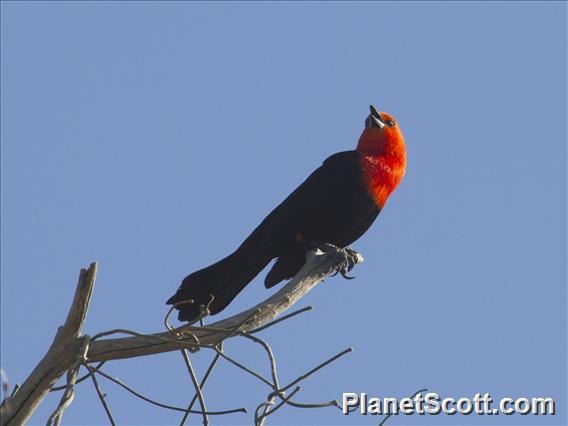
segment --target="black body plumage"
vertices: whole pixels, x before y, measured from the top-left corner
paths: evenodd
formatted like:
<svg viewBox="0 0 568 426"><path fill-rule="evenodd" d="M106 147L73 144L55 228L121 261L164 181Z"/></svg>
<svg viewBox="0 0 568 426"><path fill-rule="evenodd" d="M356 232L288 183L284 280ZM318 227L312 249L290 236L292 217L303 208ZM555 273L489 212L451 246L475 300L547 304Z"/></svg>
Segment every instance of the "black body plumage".
<svg viewBox="0 0 568 426"><path fill-rule="evenodd" d="M329 243L339 247L346 247L363 235L379 214L380 209L369 195L362 174L358 151L346 151L332 155L280 204L272 211L240 246L236 251L218 262L186 276L175 294L166 303L173 304L192 299L194 303L177 305L180 320L190 321L199 315L201 305L207 305L211 295L215 296L209 307L211 314L216 314L225 308L236 296L273 259L277 259L265 279L265 286L269 288L286 279L293 277L305 263L305 252L324 243Z"/></svg>

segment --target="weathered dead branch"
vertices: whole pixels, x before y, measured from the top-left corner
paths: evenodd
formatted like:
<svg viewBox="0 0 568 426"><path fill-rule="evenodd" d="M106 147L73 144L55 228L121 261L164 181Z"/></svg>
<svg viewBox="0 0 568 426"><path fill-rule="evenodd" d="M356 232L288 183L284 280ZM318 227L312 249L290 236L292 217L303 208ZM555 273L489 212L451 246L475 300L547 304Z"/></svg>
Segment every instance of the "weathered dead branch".
<svg viewBox="0 0 568 426"><path fill-rule="evenodd" d="M183 326L171 332L164 332L151 335L93 341L88 351L88 359L93 362L142 356L188 348L194 340L193 336L199 340L200 345L215 345L226 338L227 330L232 330L235 326L239 326L239 330L247 332L260 327L285 311L292 306L309 291L344 262L346 254L340 250L331 250L325 253L318 250L307 254L307 262L294 279L285 285L276 293L254 307L226 319L215 322L207 326L205 331L193 326ZM190 332L187 338L176 339L175 333L183 334L185 332ZM363 262L361 255L356 262ZM248 317L247 321L243 322Z"/></svg>
<svg viewBox="0 0 568 426"><path fill-rule="evenodd" d="M98 374L121 384L117 380L100 371L101 364L94 368L89 363L136 357L177 350L194 352L202 348L213 349L217 353L211 368L219 357L227 359L242 368L247 369L222 352L221 343L232 336L243 336L263 346L271 362L272 380L265 379L248 369L253 374L274 389L266 402L257 408L256 423L263 424L266 417L284 405L309 408L336 405L335 401L321 404L299 404L291 401L291 397L300 390L298 386L286 397L285 391L316 370L312 370L283 388L279 386L273 357L270 347L263 340L250 335L282 320L274 318L283 313L332 272L339 271L343 274L347 264L351 266L362 261L362 257L352 251L330 247L324 252L318 250L308 253L306 263L293 280L262 302L252 308L233 316L206 326L187 325L164 332L146 335L129 330L117 329L97 334L92 337L81 335L96 275L97 266L94 262L88 269L81 270L75 295L64 325L60 327L48 352L18 390L2 401L0 425L20 425L26 421L64 373L68 371L68 378L61 401L48 422L52 424L59 424L65 408L72 402L74 385L85 378L77 379L78 368L85 366L93 382L110 421L114 421L94 376ZM206 376L200 384L192 369L189 358L184 351L184 360L197 393L187 410L151 401L155 404L184 412L184 422L190 412L201 413L204 424L208 424L208 415L236 412L244 409L228 410L221 412L207 412L201 392ZM107 335L127 334L132 337L103 339ZM201 411L191 411L194 401L200 401ZM317 368L321 368L347 352L345 351ZM282 401L275 405L276 397ZM284 317L290 317L307 309ZM150 400L138 394L143 399Z"/></svg>
<svg viewBox="0 0 568 426"><path fill-rule="evenodd" d="M88 269L81 269L78 282L73 300L65 322L58 330L54 339L47 353L14 395L6 397L2 403L0 424L5 425L12 424L17 425L25 422L49 392L51 388L65 372L72 369L77 364L77 356L81 356L81 350L87 337L81 337L81 332L88 308L96 276L97 264L93 262ZM67 392L72 396L72 384Z"/></svg>

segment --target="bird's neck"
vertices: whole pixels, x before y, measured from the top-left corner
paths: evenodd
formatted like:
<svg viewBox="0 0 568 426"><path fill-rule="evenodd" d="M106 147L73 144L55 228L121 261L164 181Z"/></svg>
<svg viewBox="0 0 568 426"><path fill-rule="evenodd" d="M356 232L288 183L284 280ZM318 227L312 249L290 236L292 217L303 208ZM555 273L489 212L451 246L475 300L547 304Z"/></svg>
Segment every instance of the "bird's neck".
<svg viewBox="0 0 568 426"><path fill-rule="evenodd" d="M403 140L398 138L390 140L386 138L380 143L376 143L372 145L374 149L361 149L361 142L356 151L359 151L363 183L366 187L367 191L378 207L382 208L390 195L398 185L404 176L406 167L406 157L405 148Z"/></svg>

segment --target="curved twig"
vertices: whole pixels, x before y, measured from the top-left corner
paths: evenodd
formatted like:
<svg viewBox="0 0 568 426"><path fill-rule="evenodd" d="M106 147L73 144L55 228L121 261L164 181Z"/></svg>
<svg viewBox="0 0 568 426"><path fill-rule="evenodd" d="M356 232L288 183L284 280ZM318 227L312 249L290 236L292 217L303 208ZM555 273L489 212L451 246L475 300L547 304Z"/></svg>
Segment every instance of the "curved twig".
<svg viewBox="0 0 568 426"><path fill-rule="evenodd" d="M117 384L123 388L137 397L153 405L170 410L177 411L185 413L187 412L195 414L203 414L203 411L191 410L187 410L187 409L158 402L147 397L141 394L130 387L120 380L111 376L107 374L102 371L97 371L96 373L101 375L107 379ZM207 414L210 415L220 415L236 413L240 412L247 413L246 408L242 408L219 411L208 411Z"/></svg>

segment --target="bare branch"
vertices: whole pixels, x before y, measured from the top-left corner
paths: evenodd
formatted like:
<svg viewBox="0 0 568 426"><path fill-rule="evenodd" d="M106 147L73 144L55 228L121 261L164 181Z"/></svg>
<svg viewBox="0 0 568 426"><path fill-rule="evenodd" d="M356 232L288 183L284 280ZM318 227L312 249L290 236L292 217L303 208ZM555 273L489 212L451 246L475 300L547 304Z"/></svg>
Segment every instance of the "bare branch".
<svg viewBox="0 0 568 426"><path fill-rule="evenodd" d="M274 294L254 307L226 319L215 322L208 327L215 329L231 329L234 325L242 323L244 318L254 313L251 318L239 327L240 331L247 332L258 328L269 322L292 306L316 285L332 272L337 270L345 264L349 255L344 249L330 249L326 253L318 250L307 253L307 260L305 265L291 281ZM149 355L187 348L188 342L182 338L174 342L176 332L181 333L193 327L183 326L174 330L150 335L125 338L99 340L92 342L88 355L88 359L95 362ZM218 332L201 331L194 328L193 334L198 338L201 345L216 345L225 338L222 333ZM363 260L360 255L356 260L357 264Z"/></svg>
<svg viewBox="0 0 568 426"><path fill-rule="evenodd" d="M77 360L76 356L81 354L84 341L79 338L90 300L96 276L97 264L93 262L89 268L81 270L74 297L64 325L59 328L52 344L44 357L10 400L11 411L2 410L0 418L0 425L15 425L24 424L48 393L53 385L58 381L62 374L76 366ZM6 406L3 402L2 407Z"/></svg>
<svg viewBox="0 0 568 426"><path fill-rule="evenodd" d="M94 286L98 267L97 263L92 263L87 270L81 270L81 275L74 296L73 300L64 325L60 331L64 334L68 334L75 339L81 335L83 325L86 317Z"/></svg>
<svg viewBox="0 0 568 426"><path fill-rule="evenodd" d="M47 353L18 390L5 397L0 408L0 425L17 425L25 423L50 390L64 389L61 401L49 420L49 424L59 424L64 410L72 401L75 384L90 376L111 423L115 424L109 407L95 377L97 373L118 384L141 399L158 406L185 413L182 425L190 412L203 415L203 424L208 425L207 415L227 414L237 412L247 412L244 408L222 411L207 411L201 390L218 359L222 357L265 383L273 389L267 401L259 407L264 412L256 414L259 424L263 424L266 417L284 404L306 408L335 405L335 401L322 404L302 404L291 401L291 396L300 389L296 388L287 398L283 392L349 351L343 352L303 375L282 389L279 388L275 359L270 347L264 340L251 335L312 308L308 307L276 319L333 271L343 274L364 259L350 249L342 249L331 246L324 252L317 250L307 253L307 263L290 282L264 301L245 311L207 326L203 326L203 318L209 315L208 306L202 306L201 315L193 322L174 329L168 323L169 312L164 321L168 331L148 335L125 329L116 329L96 334L92 339L81 334L93 289L97 268L96 263L91 264L89 268L81 270L75 293L64 324L59 328L52 344ZM186 409L160 403L144 396L100 370L104 361L150 355L175 350L181 350L197 394ZM243 336L263 346L269 358L272 376L272 382L236 361L222 351L221 345L223 341L237 335ZM202 348L214 349L216 354L200 385L197 380L186 351L195 352ZM67 385L60 387L52 387L67 371ZM87 368L88 374L78 380L77 375L81 364ZM131 336L123 338L102 338L122 332ZM197 399L201 403L201 411L191 410ZM89 366L89 362L99 362L96 367ZM275 398L280 398L281 402L274 407Z"/></svg>

